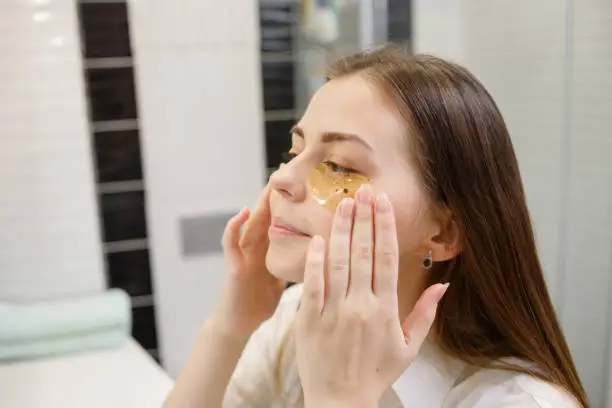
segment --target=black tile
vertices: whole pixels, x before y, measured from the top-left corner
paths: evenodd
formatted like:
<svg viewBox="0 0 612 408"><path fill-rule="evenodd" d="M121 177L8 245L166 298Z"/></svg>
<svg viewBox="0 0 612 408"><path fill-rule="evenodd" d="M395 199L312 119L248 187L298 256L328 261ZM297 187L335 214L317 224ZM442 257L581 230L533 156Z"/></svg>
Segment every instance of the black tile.
<svg viewBox="0 0 612 408"><path fill-rule="evenodd" d="M291 38L286 39L272 38L261 38L261 52L291 52L293 48L293 43ZM270 30L267 32L271 32Z"/></svg>
<svg viewBox="0 0 612 408"><path fill-rule="evenodd" d="M146 227L145 204L144 191L110 194L101 194L101 200L104 242L109 242L135 239L146 238Z"/></svg>
<svg viewBox="0 0 612 408"><path fill-rule="evenodd" d="M107 259L109 278L111 287L120 287L132 296L150 295L152 291L150 264L149 254L148 250L125 251L127 252L109 253Z"/></svg>
<svg viewBox="0 0 612 408"><path fill-rule="evenodd" d="M155 311L153 306L148 306L144 307L132 308L132 335L137 342L145 349L156 349L158 344L157 338L155 316Z"/></svg>
<svg viewBox="0 0 612 408"><path fill-rule="evenodd" d="M81 31L83 39L84 54L86 58L121 57L131 56L131 51L129 34L127 4L125 3L81 3L79 7L81 23Z"/></svg>
<svg viewBox="0 0 612 408"><path fill-rule="evenodd" d="M278 167L282 161L282 154L288 152L291 147L291 139L289 133L292 127L296 123L293 121L267 121L265 124L266 151L267 167Z"/></svg>
<svg viewBox="0 0 612 408"><path fill-rule="evenodd" d="M121 119L133 119L137 118L137 112L133 70L131 66L126 68L118 68L90 69L86 72L91 108L92 121L120 120Z"/></svg>
<svg viewBox="0 0 612 408"><path fill-rule="evenodd" d="M264 63L262 68L263 80L264 109L267 111L274 110L290 110L295 108L294 83L294 70L292 62L285 62L281 63Z"/></svg>
<svg viewBox="0 0 612 408"><path fill-rule="evenodd" d="M387 6L388 14L388 40L392 42L399 42L404 43L410 40L412 36L411 11L412 5L411 6L412 1L408 0L388 0Z"/></svg>
<svg viewBox="0 0 612 408"><path fill-rule="evenodd" d="M295 29L296 19L296 15L293 7L289 5L272 5L266 6L262 5L260 9L261 45L262 52L290 52L293 48L293 33Z"/></svg>
<svg viewBox="0 0 612 408"><path fill-rule="evenodd" d="M125 131L94 133L94 140L98 182L107 182L133 180L140 180L143 176L142 169L140 143L138 130Z"/></svg>
<svg viewBox="0 0 612 408"><path fill-rule="evenodd" d="M259 17L261 26L280 25L287 26L291 26L297 22L299 9L292 4L271 3L267 4L260 2Z"/></svg>

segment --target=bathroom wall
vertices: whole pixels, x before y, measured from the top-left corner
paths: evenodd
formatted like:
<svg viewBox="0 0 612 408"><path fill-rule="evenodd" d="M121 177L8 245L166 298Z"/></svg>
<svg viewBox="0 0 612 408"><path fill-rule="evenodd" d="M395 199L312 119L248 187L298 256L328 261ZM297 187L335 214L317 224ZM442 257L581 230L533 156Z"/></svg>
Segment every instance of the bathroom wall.
<svg viewBox="0 0 612 408"><path fill-rule="evenodd" d="M463 9L465 0L412 0L412 24L413 50L416 52L429 53L453 60L459 60L462 58L463 46L463 26L465 22Z"/></svg>
<svg viewBox="0 0 612 408"><path fill-rule="evenodd" d="M212 312L226 270L220 246L221 234L225 221L242 207L253 205L265 181L259 30L257 3L250 0L220 1L216 0L146 1L130 0L129 4L144 170L147 182L147 215L150 247L152 251L153 282L161 356L165 367L173 377L183 367L201 325Z"/></svg>
<svg viewBox="0 0 612 408"><path fill-rule="evenodd" d="M32 300L104 290L105 285L90 140L88 132L87 114L76 9L74 0L38 0L26 1L8 0L0 3L0 189L0 300Z"/></svg>
<svg viewBox="0 0 612 408"><path fill-rule="evenodd" d="M612 355L609 343L612 328L610 324L612 300L612 140L612 76L612 3L607 1L588 0L576 1L572 5L569 21L571 29L568 41L568 52L570 59L567 89L569 94L565 115L567 136L565 155L566 162L564 216L564 234L560 247L560 306L561 318L577 363L594 406L603 406L605 397L610 387L610 378L606 376ZM610 406L612 401L608 400L605 406Z"/></svg>
<svg viewBox="0 0 612 408"><path fill-rule="evenodd" d="M604 407L610 386L609 379L610 294L612 265L612 140L609 136L612 126L612 22L612 3L598 0L576 1L543 0L536 2L505 0L486 2L471 0L415 0L415 51L436 54L463 63L483 81L498 103L510 129L520 164L540 252L549 287L577 365L593 407Z"/></svg>

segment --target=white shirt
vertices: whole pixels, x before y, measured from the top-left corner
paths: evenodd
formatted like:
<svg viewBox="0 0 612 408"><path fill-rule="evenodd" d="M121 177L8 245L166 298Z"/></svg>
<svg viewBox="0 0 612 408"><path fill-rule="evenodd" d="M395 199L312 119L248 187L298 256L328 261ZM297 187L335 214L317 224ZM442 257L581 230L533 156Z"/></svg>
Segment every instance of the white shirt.
<svg viewBox="0 0 612 408"><path fill-rule="evenodd" d="M578 403L570 396L555 386L529 375L502 370L476 368L443 353L434 346L425 344L410 366L380 400L380 408L574 408L579 408ZM302 394L295 359L295 353L291 339L291 328L301 293L301 285L297 285L286 291L274 316L260 327L252 337L243 353L228 387L224 402L224 408L250 407L255 408L298 408L303 406Z"/></svg>

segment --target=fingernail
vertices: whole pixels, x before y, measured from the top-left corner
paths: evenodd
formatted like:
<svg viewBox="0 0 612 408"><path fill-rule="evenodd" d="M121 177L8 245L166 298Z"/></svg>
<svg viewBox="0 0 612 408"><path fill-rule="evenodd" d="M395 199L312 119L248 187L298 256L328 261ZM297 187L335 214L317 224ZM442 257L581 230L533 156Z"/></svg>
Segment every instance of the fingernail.
<svg viewBox="0 0 612 408"><path fill-rule="evenodd" d="M355 196L356 200L359 204L370 204L372 196L372 192L371 188L369 184L362 184L358 190Z"/></svg>
<svg viewBox="0 0 612 408"><path fill-rule="evenodd" d="M324 241L322 237L318 236L314 236L311 241L312 249L317 252L323 252L324 248Z"/></svg>
<svg viewBox="0 0 612 408"><path fill-rule="evenodd" d="M391 211L391 206L386 193L381 193L377 198L375 207L377 212L382 213L386 213Z"/></svg>
<svg viewBox="0 0 612 408"><path fill-rule="evenodd" d="M348 218L352 216L353 212L353 200L349 198L344 198L340 203L340 213L342 217Z"/></svg>
<svg viewBox="0 0 612 408"><path fill-rule="evenodd" d="M436 303L439 303L447 291L447 290L450 285L450 283L446 283L442 285L441 284L441 289L440 289Z"/></svg>

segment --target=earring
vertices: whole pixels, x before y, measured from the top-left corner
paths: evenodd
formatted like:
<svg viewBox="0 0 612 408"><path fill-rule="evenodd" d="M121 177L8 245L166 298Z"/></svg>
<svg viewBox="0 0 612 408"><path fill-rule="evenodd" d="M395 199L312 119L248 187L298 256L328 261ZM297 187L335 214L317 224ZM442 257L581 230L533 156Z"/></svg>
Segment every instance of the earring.
<svg viewBox="0 0 612 408"><path fill-rule="evenodd" d="M429 270L433 265L433 254L431 250L430 250L425 257L423 261L423 267L427 270Z"/></svg>

